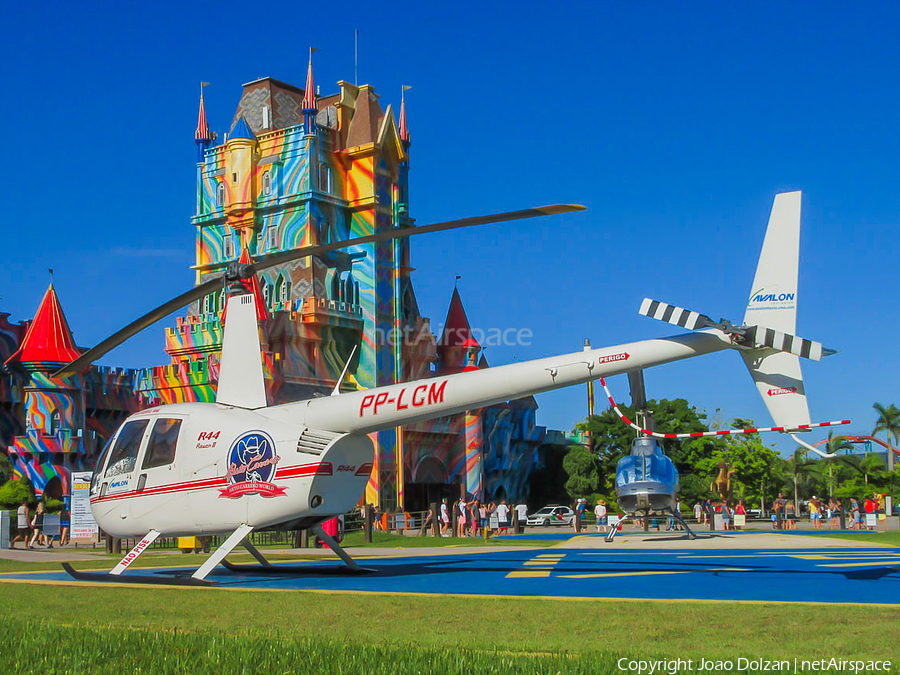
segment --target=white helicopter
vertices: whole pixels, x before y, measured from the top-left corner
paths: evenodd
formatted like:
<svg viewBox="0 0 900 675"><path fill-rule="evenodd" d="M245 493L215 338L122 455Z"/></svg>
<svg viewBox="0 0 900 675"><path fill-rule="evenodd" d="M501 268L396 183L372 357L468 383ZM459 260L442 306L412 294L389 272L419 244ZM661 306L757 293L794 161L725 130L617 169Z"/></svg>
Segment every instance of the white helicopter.
<svg viewBox="0 0 900 675"><path fill-rule="evenodd" d="M339 393L340 380L331 396L272 406L267 405L254 295L241 283L259 269L361 243L496 222L584 210L580 205L556 205L418 227L392 230L349 241L313 246L278 254L251 265L231 264L223 277L233 294L228 298L216 402L157 406L134 414L123 423L97 462L90 491L93 516L104 531L115 536L141 539L108 574L79 572L64 563L65 570L75 578L150 583L207 584L206 576L219 564L233 568L224 558L241 544L259 561L259 571L278 572L247 539L252 530L276 526L313 529L354 572L363 571L319 524L347 511L360 501L373 466L374 448L367 433L457 413L571 385L727 349L739 349L780 431L793 432L811 427L797 355L817 359L828 352L820 344L792 336L796 304L796 273L781 274L784 255L795 258L786 268L796 270L796 246L786 252L779 247L799 230L800 193L777 195L754 287L764 289L750 300L747 315L754 325L738 327L657 303L647 314L698 332L648 340L347 393ZM158 536L228 534L227 538L190 577L121 575ZM140 318L56 372L57 377L76 372L139 331L182 306L213 291L223 280L208 281Z"/></svg>

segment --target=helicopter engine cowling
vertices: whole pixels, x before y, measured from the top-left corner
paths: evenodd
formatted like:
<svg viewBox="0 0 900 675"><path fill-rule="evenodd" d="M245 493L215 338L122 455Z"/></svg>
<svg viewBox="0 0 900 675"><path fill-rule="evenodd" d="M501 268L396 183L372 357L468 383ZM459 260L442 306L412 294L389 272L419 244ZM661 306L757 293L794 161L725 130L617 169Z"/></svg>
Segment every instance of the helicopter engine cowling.
<svg viewBox="0 0 900 675"><path fill-rule="evenodd" d="M665 455L656 439L648 437L639 437L633 441L631 454L619 460L616 472L616 482L617 500L619 507L628 513L642 513L667 512L675 507L679 476L672 460Z"/></svg>

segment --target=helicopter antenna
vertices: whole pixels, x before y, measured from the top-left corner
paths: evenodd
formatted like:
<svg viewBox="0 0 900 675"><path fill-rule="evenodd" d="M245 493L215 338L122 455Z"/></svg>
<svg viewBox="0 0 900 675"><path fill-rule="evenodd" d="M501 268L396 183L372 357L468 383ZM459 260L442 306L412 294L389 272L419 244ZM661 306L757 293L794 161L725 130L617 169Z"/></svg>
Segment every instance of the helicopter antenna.
<svg viewBox="0 0 900 675"><path fill-rule="evenodd" d="M354 345L353 349L334 388L330 396L336 396L340 394L340 388L347 374L356 352L358 348L358 345Z"/></svg>

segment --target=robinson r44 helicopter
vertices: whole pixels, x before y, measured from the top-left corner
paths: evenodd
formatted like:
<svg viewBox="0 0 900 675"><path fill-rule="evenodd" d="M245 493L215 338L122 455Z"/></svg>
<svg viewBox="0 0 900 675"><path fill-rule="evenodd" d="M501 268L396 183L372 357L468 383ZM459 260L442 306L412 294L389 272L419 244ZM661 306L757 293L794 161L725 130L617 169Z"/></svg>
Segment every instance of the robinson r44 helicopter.
<svg viewBox="0 0 900 675"><path fill-rule="evenodd" d="M274 255L253 264L230 263L222 279L207 281L141 317L57 371L56 377L77 372L128 338L177 309L208 294L224 282L229 288L216 403L186 403L153 407L134 414L122 424L97 462L91 485L91 508L98 525L112 536L141 539L108 574L78 572L65 563L66 572L77 578L148 583L208 584L207 576L219 564L234 569L224 558L241 544L259 561L258 571L281 572L286 568L272 566L247 538L257 528L313 529L354 572L363 571L320 524L353 508L364 492L373 465L374 449L368 433L457 413L571 385L727 349L739 349L777 425L776 431L793 432L811 427L797 355L817 359L827 352L820 345L793 336L797 259L796 237L799 230L799 193L777 196L754 287L763 289L750 300L744 326L737 327L685 310L645 301L644 313L697 332L636 342L342 394L339 381L331 396L269 406L266 399L254 294L242 283L263 268L357 244L491 223L584 210L578 205L555 205L430 225L390 230L352 240L301 248ZM227 538L191 576L121 575L159 536L227 534Z"/></svg>

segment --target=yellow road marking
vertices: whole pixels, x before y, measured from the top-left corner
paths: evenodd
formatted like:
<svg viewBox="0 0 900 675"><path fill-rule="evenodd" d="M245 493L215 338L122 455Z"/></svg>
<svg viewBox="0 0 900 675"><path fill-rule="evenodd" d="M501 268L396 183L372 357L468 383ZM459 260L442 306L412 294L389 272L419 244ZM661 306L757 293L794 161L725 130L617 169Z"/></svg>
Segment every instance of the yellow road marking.
<svg viewBox="0 0 900 675"><path fill-rule="evenodd" d="M852 567L871 566L894 567L900 566L900 558L889 560L885 560L873 562L848 562L842 563L820 564L816 565L819 567Z"/></svg>
<svg viewBox="0 0 900 675"><path fill-rule="evenodd" d="M513 571L506 575L506 578L524 578L545 577L549 577L552 571L548 570L530 570L528 571Z"/></svg>
<svg viewBox="0 0 900 675"><path fill-rule="evenodd" d="M543 560L545 561L537 560L530 560L523 563L524 566L542 566L553 565L560 561L557 560Z"/></svg>
<svg viewBox="0 0 900 675"><path fill-rule="evenodd" d="M630 572L603 573L589 574L563 575L559 575L563 578L582 579L589 578L612 577L634 576L653 575L681 574L689 572L685 570L672 570L668 571L652 571Z"/></svg>

